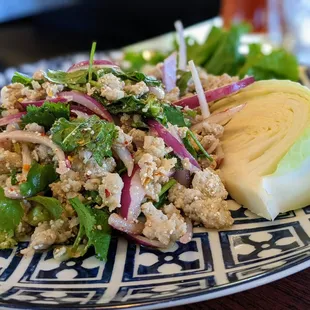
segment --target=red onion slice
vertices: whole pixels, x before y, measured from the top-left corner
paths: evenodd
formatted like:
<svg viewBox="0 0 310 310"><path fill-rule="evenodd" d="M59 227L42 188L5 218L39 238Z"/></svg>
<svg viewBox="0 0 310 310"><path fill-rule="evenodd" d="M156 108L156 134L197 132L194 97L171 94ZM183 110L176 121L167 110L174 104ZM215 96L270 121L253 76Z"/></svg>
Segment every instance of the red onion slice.
<svg viewBox="0 0 310 310"><path fill-rule="evenodd" d="M21 104L23 107L27 107L29 105L33 105L39 107L43 105L45 101L50 102L57 103L59 102L64 103L68 102L68 99L61 97L57 97L55 98L48 98L43 100L33 101L25 101L21 102Z"/></svg>
<svg viewBox="0 0 310 310"><path fill-rule="evenodd" d="M112 148L124 164L127 169L127 173L129 177L131 176L133 171L134 165L134 161L130 152L127 148L128 147L124 146L114 144L112 147Z"/></svg>
<svg viewBox="0 0 310 310"><path fill-rule="evenodd" d="M26 114L26 112L21 112L19 113L18 113L11 115L6 116L2 118L0 118L0 126L3 126L14 123L19 122L22 116Z"/></svg>
<svg viewBox="0 0 310 310"><path fill-rule="evenodd" d="M148 120L148 125L156 130L159 136L163 139L167 146L171 147L176 155L180 157L182 159L188 158L189 162L192 164L191 171L192 172L200 170L200 167L198 163L194 157L188 152L183 143L182 143L171 134L165 127L155 120Z"/></svg>
<svg viewBox="0 0 310 310"><path fill-rule="evenodd" d="M204 93L208 103L221 99L233 93L238 91L243 88L255 82L255 81L254 77L247 77L237 82L227 85L211 90L207 91ZM195 95L193 96L184 98L177 101L173 103L175 105L185 107L187 106L192 109L199 107L199 102L198 97L199 96Z"/></svg>
<svg viewBox="0 0 310 310"><path fill-rule="evenodd" d="M20 130L15 130L17 131L5 132L0 133L0 142L5 141L12 141L12 140L46 145L47 147L51 148L55 155L58 161L58 167L56 170L59 174L63 174L67 172L69 170L66 164L66 160L65 155L61 148L51 141L47 136L43 136L37 133L24 131Z"/></svg>
<svg viewBox="0 0 310 310"><path fill-rule="evenodd" d="M176 170L173 176L173 177L177 182L186 187L189 188L191 182L191 178L190 171L185 169L181 170Z"/></svg>
<svg viewBox="0 0 310 310"><path fill-rule="evenodd" d="M63 92L59 94L60 96L65 98L69 101L73 101L82 105L92 111L99 116L113 123L113 119L109 112L107 111L105 107L93 98L85 94L75 91L66 91L68 92Z"/></svg>
<svg viewBox="0 0 310 310"><path fill-rule="evenodd" d="M192 239L193 233L193 228L192 221L188 218L185 219L187 227L187 232L179 239L180 243L185 244L189 243Z"/></svg>
<svg viewBox="0 0 310 310"><path fill-rule="evenodd" d="M109 225L113 227L115 229L131 235L141 234L143 230L144 226L144 224L142 223L131 223L127 221L119 215L116 213L112 213L109 218L108 221Z"/></svg>
<svg viewBox="0 0 310 310"><path fill-rule="evenodd" d="M112 62L108 60L94 60L92 66L98 68L104 68L119 67L116 65ZM87 69L89 68L89 62L88 60L86 61L82 61L72 65L67 71L68 72L73 72L78 70Z"/></svg>
<svg viewBox="0 0 310 310"><path fill-rule="evenodd" d="M139 235L129 235L128 238L133 240L137 243L143 246L155 248L167 248L171 245L166 245L157 240L152 240L143 236Z"/></svg>
<svg viewBox="0 0 310 310"><path fill-rule="evenodd" d="M145 196L145 191L141 183L140 174L140 168L136 165L130 178L126 173L122 178L124 185L121 197L121 207L120 212L121 216L129 222L135 222L141 212L141 204Z"/></svg>
<svg viewBox="0 0 310 310"><path fill-rule="evenodd" d="M176 83L177 77L176 73L177 69L177 57L176 53L172 53L170 56L165 59L162 68L162 74L163 82L165 86L167 92L169 92L174 88L176 87Z"/></svg>

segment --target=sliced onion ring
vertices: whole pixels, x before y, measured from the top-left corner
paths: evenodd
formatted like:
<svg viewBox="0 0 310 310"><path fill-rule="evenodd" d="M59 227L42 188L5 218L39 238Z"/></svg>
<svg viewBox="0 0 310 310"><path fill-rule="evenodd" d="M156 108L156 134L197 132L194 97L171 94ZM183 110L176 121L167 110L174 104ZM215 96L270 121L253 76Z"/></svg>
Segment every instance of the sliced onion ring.
<svg viewBox="0 0 310 310"><path fill-rule="evenodd" d="M131 223L127 221L119 215L116 213L112 213L109 218L108 221L109 225L113 227L115 229L131 235L141 234L143 230L144 226L144 224L142 223Z"/></svg>
<svg viewBox="0 0 310 310"><path fill-rule="evenodd" d="M221 87L211 90L205 92L205 96L207 100L208 103L218 100L238 91L243 88L255 82L255 81L254 77L247 77L237 82ZM175 102L172 103L175 105L185 107L187 106L192 109L199 107L199 102L198 97L199 96L195 95L193 96L184 98L179 100Z"/></svg>
<svg viewBox="0 0 310 310"><path fill-rule="evenodd" d="M182 159L183 159L187 158L191 164L191 172L197 171L201 169L198 163L194 157L188 152L183 143L182 143L177 139L161 124L155 120L149 120L148 123L149 126L157 131L158 135L162 138L167 146L171 147L176 155Z"/></svg>
<svg viewBox="0 0 310 310"><path fill-rule="evenodd" d="M140 168L136 165L130 178L126 173L122 178L124 183L121 198L121 207L120 212L121 216L129 222L135 222L141 212L141 204L145 196L145 191L141 183L140 174Z"/></svg>
<svg viewBox="0 0 310 310"><path fill-rule="evenodd" d="M92 111L99 116L113 123L113 119L109 112L107 111L105 107L93 98L85 94L75 91L66 91L68 92L63 92L59 93L60 96L65 98L69 101L73 101L82 105Z"/></svg>
<svg viewBox="0 0 310 310"><path fill-rule="evenodd" d="M94 60L92 66L98 68L105 68L118 67L117 65L112 62L108 60ZM84 69L88 69L89 67L89 62L87 59L86 61L82 61L72 65L67 71L68 72L72 72Z"/></svg>
<svg viewBox="0 0 310 310"><path fill-rule="evenodd" d="M26 112L21 112L11 115L6 116L2 118L0 118L0 126L3 126L14 123L19 122L22 116L26 114Z"/></svg>
<svg viewBox="0 0 310 310"><path fill-rule="evenodd" d="M183 170L176 170L174 174L173 173L173 177L177 182L186 187L189 188L191 182L191 178L190 171L185 169L181 169Z"/></svg>
<svg viewBox="0 0 310 310"><path fill-rule="evenodd" d="M133 171L134 165L134 161L130 152L127 148L126 146L122 145L114 144L112 147L113 151L117 154L120 159L124 164L127 169L127 173L129 177L131 176Z"/></svg>
<svg viewBox="0 0 310 310"><path fill-rule="evenodd" d="M17 131L5 132L0 133L0 142L5 141L12 141L12 140L46 145L47 147L51 148L55 155L58 161L58 167L56 170L59 174L63 174L67 172L69 170L66 164L66 160L65 155L61 148L51 141L47 136L43 136L37 133L24 131L20 130L15 130Z"/></svg>

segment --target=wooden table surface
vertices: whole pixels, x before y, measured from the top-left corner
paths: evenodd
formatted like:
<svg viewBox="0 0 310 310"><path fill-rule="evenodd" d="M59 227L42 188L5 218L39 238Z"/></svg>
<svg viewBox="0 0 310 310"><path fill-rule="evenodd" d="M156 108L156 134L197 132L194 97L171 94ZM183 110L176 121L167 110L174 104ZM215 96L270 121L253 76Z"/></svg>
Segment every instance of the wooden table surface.
<svg viewBox="0 0 310 310"><path fill-rule="evenodd" d="M310 268L305 270L291 276L263 286L232 295L207 301L199 303L171 308L171 310L240 310L247 309L245 310L260 309L266 310L299 309L305 309L310 310L310 294L309 290L310 286Z"/></svg>

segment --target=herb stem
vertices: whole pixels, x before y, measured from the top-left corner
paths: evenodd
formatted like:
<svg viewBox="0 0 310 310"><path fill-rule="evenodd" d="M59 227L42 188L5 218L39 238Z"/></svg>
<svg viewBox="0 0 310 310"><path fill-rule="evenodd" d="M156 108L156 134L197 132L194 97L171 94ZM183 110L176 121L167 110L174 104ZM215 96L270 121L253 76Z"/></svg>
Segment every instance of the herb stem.
<svg viewBox="0 0 310 310"><path fill-rule="evenodd" d="M187 132L191 137L194 141L205 156L206 158L212 162L213 160L213 159L207 152L201 144L195 135L191 130L188 130Z"/></svg>
<svg viewBox="0 0 310 310"><path fill-rule="evenodd" d="M86 87L77 86L77 85L68 84L68 87L73 90L76 90L81 92L86 93L87 90Z"/></svg>
<svg viewBox="0 0 310 310"><path fill-rule="evenodd" d="M91 49L89 62L88 75L88 82L90 83L92 79L92 67L95 53L96 49L96 42L93 42L92 45Z"/></svg>
<svg viewBox="0 0 310 310"><path fill-rule="evenodd" d="M101 88L102 86L100 83L95 81L91 80L89 83L93 86Z"/></svg>

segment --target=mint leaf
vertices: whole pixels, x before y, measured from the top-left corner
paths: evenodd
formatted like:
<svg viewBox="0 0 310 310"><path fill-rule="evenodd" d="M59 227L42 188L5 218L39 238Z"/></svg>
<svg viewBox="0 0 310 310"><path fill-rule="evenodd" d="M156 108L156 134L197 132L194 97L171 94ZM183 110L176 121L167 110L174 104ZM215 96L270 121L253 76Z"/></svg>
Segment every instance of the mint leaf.
<svg viewBox="0 0 310 310"><path fill-rule="evenodd" d="M49 70L44 75L44 76L48 81L59 84L66 84L64 85L73 84L86 84L87 82L88 70L79 70L72 72L66 72L58 70L59 71Z"/></svg>
<svg viewBox="0 0 310 310"><path fill-rule="evenodd" d="M0 231L8 233L10 237L14 236L14 232L21 220L24 214L24 211L19 200L15 200L5 197L3 188L0 187L0 214L1 212L0 221Z"/></svg>
<svg viewBox="0 0 310 310"><path fill-rule="evenodd" d="M51 197L40 196L36 196L34 197L28 198L29 201L33 201L38 203L42 205L49 213L54 220L60 218L62 214L63 210L63 209L60 202L56 199Z"/></svg>
<svg viewBox="0 0 310 310"><path fill-rule="evenodd" d="M33 79L30 77L21 73L17 72L15 72L12 78L11 82L14 83L20 83L26 86L30 86L32 85L31 83Z"/></svg>
<svg viewBox="0 0 310 310"><path fill-rule="evenodd" d="M85 205L76 197L69 200L72 206L77 213L80 221L80 229L77 238L76 242L74 244L74 248L77 248L82 238L86 236L88 240L86 247L87 248L90 246L94 246L97 257L101 260L106 260L110 242L111 238L111 228L108 223L109 214L104 210L93 209Z"/></svg>
<svg viewBox="0 0 310 310"><path fill-rule="evenodd" d="M61 118L55 122L51 130L53 142L57 144L66 152L71 152L81 147L85 147L92 152L95 159L100 166L105 156L106 157L112 157L112 152L111 148L113 143L117 136L117 131L114 124L105 121L96 116L92 116L87 119L76 119L72 121L69 121L64 118Z"/></svg>
<svg viewBox="0 0 310 310"><path fill-rule="evenodd" d="M34 162L31 167L28 173L27 177L27 181L21 184L20 187L20 191L22 195L22 196L27 197L33 196L47 188L49 184L53 183L58 177L55 170L54 166L50 164L44 165L39 164L35 162Z"/></svg>
<svg viewBox="0 0 310 310"><path fill-rule="evenodd" d="M52 103L47 101L41 107L31 106L33 105L27 106L27 114L22 117L22 124L25 125L31 123L36 123L42 126L44 126L45 130L49 130L50 128L56 120L62 117L69 120L70 114L70 110L69 105L64 104L60 103Z"/></svg>

